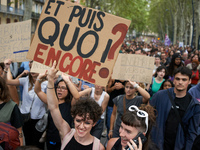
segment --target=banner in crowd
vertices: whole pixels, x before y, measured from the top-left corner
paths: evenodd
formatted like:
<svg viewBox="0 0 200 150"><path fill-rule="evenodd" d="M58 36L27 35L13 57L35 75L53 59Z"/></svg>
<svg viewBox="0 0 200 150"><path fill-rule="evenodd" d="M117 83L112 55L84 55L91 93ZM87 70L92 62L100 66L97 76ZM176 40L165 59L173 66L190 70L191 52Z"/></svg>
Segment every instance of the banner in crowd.
<svg viewBox="0 0 200 150"><path fill-rule="evenodd" d="M167 34L165 34L165 46L168 46L172 43L171 42Z"/></svg>
<svg viewBox="0 0 200 150"><path fill-rule="evenodd" d="M183 47L182 48L184 47L184 43L183 42L179 42L179 47Z"/></svg>
<svg viewBox="0 0 200 150"><path fill-rule="evenodd" d="M26 59L27 53L29 49L30 45L31 37L31 20L26 20L28 21L19 22L15 23L5 24L0 25L0 54L1 54L0 58L0 62L4 62L4 60L9 58L16 62L28 61L28 59Z"/></svg>
<svg viewBox="0 0 200 150"><path fill-rule="evenodd" d="M105 86L108 81L112 71L122 43L128 30L130 24L130 20L125 19L108 14L101 11L90 8L87 8L77 4L62 0L53 1L47 0L44 5L42 13L40 17L36 31L28 53L27 58L31 59L45 65L50 66L55 59L57 63L57 69L70 75L94 84Z"/></svg>
<svg viewBox="0 0 200 150"><path fill-rule="evenodd" d="M112 77L113 79L126 80L130 79L131 81L147 83L151 83L154 66L155 57L151 57L142 55L132 54L119 54L119 55L115 64L113 71Z"/></svg>

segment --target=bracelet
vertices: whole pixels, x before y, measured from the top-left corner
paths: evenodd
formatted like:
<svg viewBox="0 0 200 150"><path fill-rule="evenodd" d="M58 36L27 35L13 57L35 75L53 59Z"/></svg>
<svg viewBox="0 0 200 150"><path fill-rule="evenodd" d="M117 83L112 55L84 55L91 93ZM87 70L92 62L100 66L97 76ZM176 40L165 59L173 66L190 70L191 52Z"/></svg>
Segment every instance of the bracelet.
<svg viewBox="0 0 200 150"><path fill-rule="evenodd" d="M135 83L133 87L136 89L140 86L136 83L136 85Z"/></svg>
<svg viewBox="0 0 200 150"><path fill-rule="evenodd" d="M4 72L7 73L8 71L7 72L4 68Z"/></svg>
<svg viewBox="0 0 200 150"><path fill-rule="evenodd" d="M37 79L35 80L40 82L38 83L41 83L42 79Z"/></svg>
<svg viewBox="0 0 200 150"><path fill-rule="evenodd" d="M51 88L47 86L47 89L54 89L54 87Z"/></svg>
<svg viewBox="0 0 200 150"><path fill-rule="evenodd" d="M19 133L19 138L23 138L23 133Z"/></svg>
<svg viewBox="0 0 200 150"><path fill-rule="evenodd" d="M111 132L113 132L113 130L109 130L109 134Z"/></svg>

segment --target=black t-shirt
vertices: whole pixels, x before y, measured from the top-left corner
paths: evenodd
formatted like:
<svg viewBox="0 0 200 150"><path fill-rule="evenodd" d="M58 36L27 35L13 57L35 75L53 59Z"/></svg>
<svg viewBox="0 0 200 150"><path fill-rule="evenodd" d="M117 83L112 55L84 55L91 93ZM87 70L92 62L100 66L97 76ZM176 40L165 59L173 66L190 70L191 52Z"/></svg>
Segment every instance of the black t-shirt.
<svg viewBox="0 0 200 150"><path fill-rule="evenodd" d="M93 148L93 143L92 143L88 145L83 145L79 143L75 140L74 135L71 140L69 142L64 149L65 150L92 150Z"/></svg>
<svg viewBox="0 0 200 150"><path fill-rule="evenodd" d="M53 121L51 114L49 112L48 116L48 120L47 133L47 141L57 142L61 142L59 133ZM73 119L71 115L71 102L65 102L61 104L59 104L59 109L63 118L70 126L70 128L73 120Z"/></svg>
<svg viewBox="0 0 200 150"><path fill-rule="evenodd" d="M111 150L122 150L121 139L120 137L115 143Z"/></svg>
<svg viewBox="0 0 200 150"><path fill-rule="evenodd" d="M179 123L178 118L176 116L175 112L173 108L172 107L169 113L167 121L166 119L165 129L164 146L164 150L170 150L174 149L176 139L176 135ZM180 115L181 119L182 119L189 104L190 104L192 97L188 92L185 96L181 98L177 98L177 96L174 100L176 107Z"/></svg>
<svg viewBox="0 0 200 150"><path fill-rule="evenodd" d="M124 88L118 90L116 89L114 90L109 94L110 96L108 104L109 107L113 107L114 103L113 104L113 99L119 95L123 95L125 93ZM119 80L115 80L113 84L112 83L111 87L115 85L116 82L119 82L123 84L121 85L126 85L124 84L126 83Z"/></svg>
<svg viewBox="0 0 200 150"><path fill-rule="evenodd" d="M13 109L10 120L10 124L16 128L16 129L22 127L23 125L23 121L20 110L19 109L17 105L18 104L16 104ZM2 103L1 105L0 103L0 110L3 108L6 103Z"/></svg>

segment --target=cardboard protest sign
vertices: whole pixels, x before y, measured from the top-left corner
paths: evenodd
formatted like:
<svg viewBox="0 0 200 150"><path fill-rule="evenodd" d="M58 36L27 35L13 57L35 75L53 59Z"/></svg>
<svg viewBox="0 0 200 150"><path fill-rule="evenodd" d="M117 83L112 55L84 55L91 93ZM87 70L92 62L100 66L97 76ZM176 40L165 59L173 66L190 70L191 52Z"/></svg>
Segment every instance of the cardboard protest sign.
<svg viewBox="0 0 200 150"><path fill-rule="evenodd" d="M183 47L184 45L184 43L183 42L179 42L179 47Z"/></svg>
<svg viewBox="0 0 200 150"><path fill-rule="evenodd" d="M154 67L154 65L155 57L151 57L142 55L130 54L119 54L113 70L112 78L115 79L126 80L130 79L132 81L138 82L151 83L152 79L152 74Z"/></svg>
<svg viewBox="0 0 200 150"><path fill-rule="evenodd" d="M121 44L125 37L127 31L131 21L125 19L108 14L101 11L90 8L87 8L77 4L62 0L53 1L47 0L44 5L42 13L38 22L38 24L31 46L27 55L27 58L31 59L45 65L50 66L55 59L57 63L57 69L70 75L94 84L105 86L107 83L111 74L112 70L120 49Z"/></svg>
<svg viewBox="0 0 200 150"><path fill-rule="evenodd" d="M30 72L41 73L45 73L45 71L50 69L51 68L47 66L37 62L33 61L32 66ZM58 70L57 74L60 75L63 73L59 71Z"/></svg>
<svg viewBox="0 0 200 150"><path fill-rule="evenodd" d="M30 46L31 34L31 20L29 20L25 21L16 23L4 24L0 25L0 54L1 52L0 62L3 62L4 60L9 58L16 62L28 61L28 59L26 59L26 56Z"/></svg>

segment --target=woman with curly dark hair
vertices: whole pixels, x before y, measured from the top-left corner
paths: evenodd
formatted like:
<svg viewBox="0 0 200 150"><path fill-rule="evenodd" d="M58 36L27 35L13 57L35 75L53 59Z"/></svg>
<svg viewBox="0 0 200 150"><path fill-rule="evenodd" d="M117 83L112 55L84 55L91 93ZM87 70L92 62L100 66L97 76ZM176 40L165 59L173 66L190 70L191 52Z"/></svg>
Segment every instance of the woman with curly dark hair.
<svg viewBox="0 0 200 150"><path fill-rule="evenodd" d="M152 149L153 145L153 144L150 139L150 135L152 127L155 123L156 118L155 113L155 109L151 106L142 104L139 108L135 105L131 105L127 111L123 114L120 129L119 128L120 137L116 138L113 138L109 140L107 146L107 150L122 150L126 149L135 150L147 150ZM136 138L138 134L143 134L143 138ZM137 143L133 142L136 140L140 141ZM156 150L155 146L153 149Z"/></svg>
<svg viewBox="0 0 200 150"><path fill-rule="evenodd" d="M61 150L65 149L68 150L78 150L76 149L85 150L104 150L104 148L102 144L100 144L100 140L99 140L91 135L90 132L92 128L96 123L99 119L102 113L102 108L93 100L88 99L84 100L79 100L72 106L71 113L74 119L74 123L75 129L72 129L66 121L62 118L58 105L58 101L54 88L54 78L57 72L56 67L55 69L56 63L55 61L52 66L48 73L48 77L47 98L47 103L52 117L55 125L60 133L60 137L62 142ZM67 81L70 82L72 81Z"/></svg>

